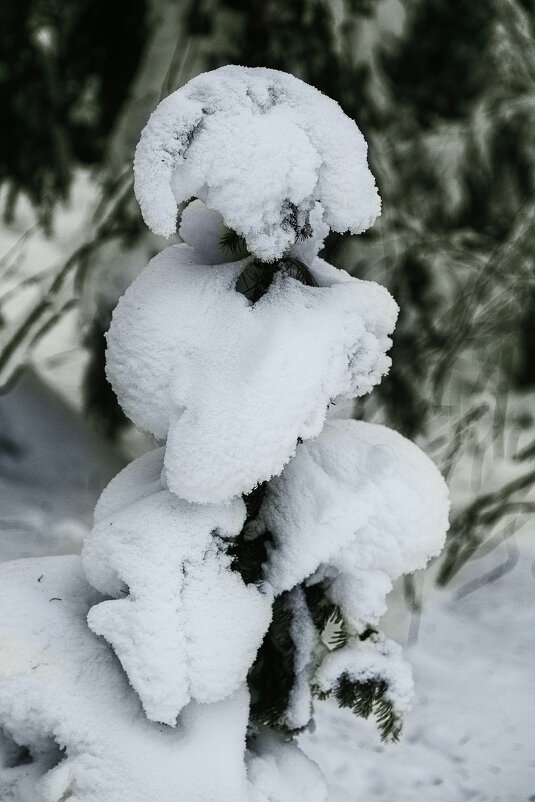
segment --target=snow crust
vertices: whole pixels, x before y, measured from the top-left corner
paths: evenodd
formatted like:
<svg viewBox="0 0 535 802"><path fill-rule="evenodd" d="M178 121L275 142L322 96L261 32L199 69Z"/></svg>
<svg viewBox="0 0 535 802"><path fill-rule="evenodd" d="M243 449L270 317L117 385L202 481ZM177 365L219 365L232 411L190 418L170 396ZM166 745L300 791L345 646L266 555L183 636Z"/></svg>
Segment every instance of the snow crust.
<svg viewBox="0 0 535 802"><path fill-rule="evenodd" d="M281 475L270 482L260 514L260 522L272 534L274 543L265 568L265 576L277 595L314 575L313 581L328 579L328 592L333 602L340 604L348 621L358 629L363 625L376 622L385 610L385 596L391 588L391 581L402 574L424 567L430 557L441 549L448 526L448 491L442 476L432 462L418 447L391 429L362 421L333 419L327 422L323 431L317 438L299 445L295 456Z"/></svg>
<svg viewBox="0 0 535 802"><path fill-rule="evenodd" d="M389 368L390 360L386 354L398 307L385 289L373 283L357 280L317 259L310 266L322 287L307 287L285 274L278 275L266 294L254 306L234 288L245 261L212 266L203 264L187 245L172 246L156 256L119 301L108 336L107 374L124 410L138 427L166 441L165 464L168 487L175 494L194 503L219 503L250 490L258 483L278 474L295 451L298 438L308 439L320 433L330 399L342 395L349 398L369 392Z"/></svg>
<svg viewBox="0 0 535 802"><path fill-rule="evenodd" d="M140 138L135 157L135 190L146 224L157 234L169 236L176 231L177 204L196 197L221 214L227 226L244 236L249 251L267 261L277 259L297 241L300 231L310 232L312 210L333 230L358 234L372 225L380 211L380 201L373 177L367 165L367 145L355 123L345 115L337 103L295 77L275 70L227 66L198 76L162 101L153 113Z"/></svg>
<svg viewBox="0 0 535 802"><path fill-rule="evenodd" d="M197 505L186 502L170 493L161 477L165 450L159 449L139 458L120 473L103 493L95 512L95 525L84 546L83 562L88 581L104 595L116 597L93 606L88 615L89 627L112 645L141 701L148 718L174 726L179 713L191 699L205 703L216 702L237 691L244 682L270 621L272 596L261 593L254 585L245 585L239 573L231 570L224 540L239 534L245 519L245 505L240 498L229 505Z"/></svg>
<svg viewBox="0 0 535 802"><path fill-rule="evenodd" d="M87 609L101 597L86 583L78 556L17 560L0 565L2 600L0 608L0 726L8 738L28 747L35 762L12 767L0 766L0 797L3 802L60 802L68 798L74 802L215 802L257 802L246 774L244 755L249 699L242 688L222 702L209 705L189 704L183 711L178 729L149 722L115 657L103 641L96 638L86 625Z"/></svg>

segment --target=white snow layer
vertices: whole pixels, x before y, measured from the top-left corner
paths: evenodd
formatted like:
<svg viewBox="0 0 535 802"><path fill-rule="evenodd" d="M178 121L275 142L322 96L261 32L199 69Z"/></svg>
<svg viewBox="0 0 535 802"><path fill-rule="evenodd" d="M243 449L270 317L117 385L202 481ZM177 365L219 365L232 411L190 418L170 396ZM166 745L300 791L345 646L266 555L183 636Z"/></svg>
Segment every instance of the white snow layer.
<svg viewBox="0 0 535 802"><path fill-rule="evenodd" d="M179 235L194 251L200 262L204 262L208 264L219 264L229 261L229 256L221 246L221 238L229 231L219 213L207 208L203 202L197 199L186 206L182 213L179 228Z"/></svg>
<svg viewBox="0 0 535 802"><path fill-rule="evenodd" d="M401 647L393 641L379 636L361 642L357 639L340 649L331 652L325 656L315 674L314 683L321 692L329 692L335 688L339 680L343 676L356 683L364 683L370 680L384 680L387 684L385 699L390 701L395 711L400 715L406 714L410 708L414 685L410 665L403 659Z"/></svg>
<svg viewBox="0 0 535 802"><path fill-rule="evenodd" d="M191 699L205 703L221 700L236 691L243 683L270 622L272 597L261 593L254 585L245 585L239 573L231 570L224 540L239 534L245 518L245 505L240 498L229 505L199 505L188 503L169 492L161 478L164 450L160 449L140 457L113 479L102 495L95 512L95 525L84 546L83 563L89 582L103 594L116 597L93 606L88 616L89 627L112 645L141 701L148 718L174 726L178 714Z"/></svg>
<svg viewBox="0 0 535 802"><path fill-rule="evenodd" d="M296 730L306 727L310 722L312 715L312 701L311 682L315 656L320 648L318 634L309 611L302 588L294 588L289 595L288 600L292 613L291 634L295 648L294 663L294 684L290 692L285 717L286 725L291 729Z"/></svg>
<svg viewBox="0 0 535 802"><path fill-rule="evenodd" d="M278 274L267 293L254 305L234 288L245 261L213 266L201 264L188 245L171 246L154 258L123 296L116 308L108 335L107 374L125 412L139 428L166 442L165 464L168 487L175 494L194 503L219 503L251 490L258 483L280 473L295 450L298 438L309 439L321 431L330 399L341 395L350 398L369 392L389 369L390 359L386 355L398 308L388 292L378 284L357 280L317 259L309 266L321 287L309 287L284 274Z"/></svg>
<svg viewBox="0 0 535 802"><path fill-rule="evenodd" d="M376 622L385 611L385 596L391 588L391 579L425 566L429 558L441 549L447 529L449 504L447 487L441 475L430 459L415 445L396 432L383 426L352 420L333 419L327 422L323 431L318 437L298 446L296 454L280 476L269 483L260 513L260 521L272 534L274 542L265 570L265 576L277 595L315 574L314 580L327 577L330 582L328 593L333 602L341 606L348 621L358 630L364 625Z"/></svg>
<svg viewBox="0 0 535 802"><path fill-rule="evenodd" d="M300 231L310 233L312 212L334 231L360 233L373 224L380 211L380 200L367 161L367 144L355 123L345 115L337 103L295 77L275 70L227 66L194 78L159 104L142 133L135 155L135 191L146 223L155 233L170 237L176 230L177 205L193 197L200 198L211 209L221 213L226 225L243 236L250 252L267 261L279 258L297 241Z"/></svg>
<svg viewBox="0 0 535 802"><path fill-rule="evenodd" d="M286 741L280 736L265 728L261 728L250 738L247 762L247 771L258 795L254 802L327 802L327 789L325 781L316 764L306 757L294 742Z"/></svg>
<svg viewBox="0 0 535 802"><path fill-rule="evenodd" d="M3 802L126 802L255 802L259 799L247 779L244 755L249 699L243 688L222 702L208 705L189 704L183 711L178 729L149 722L117 661L105 643L94 636L86 625L87 609L100 598L85 580L78 556L17 560L0 565L2 600L0 607L0 724L6 740L28 747L34 762L12 766L0 765L0 797Z"/></svg>

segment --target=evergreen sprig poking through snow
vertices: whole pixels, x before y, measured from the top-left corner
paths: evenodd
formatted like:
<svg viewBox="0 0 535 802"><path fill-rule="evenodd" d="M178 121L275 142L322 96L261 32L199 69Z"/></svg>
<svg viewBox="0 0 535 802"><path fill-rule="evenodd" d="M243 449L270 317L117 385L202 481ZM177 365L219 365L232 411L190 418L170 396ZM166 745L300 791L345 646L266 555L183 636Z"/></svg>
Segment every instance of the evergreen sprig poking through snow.
<svg viewBox="0 0 535 802"><path fill-rule="evenodd" d="M376 218L379 203L361 134L334 103L293 77L272 71L230 67L201 76L160 104L143 134L136 155L136 187L145 218L161 234L174 230L177 203L197 195L183 211L180 229L184 244L166 249L149 263L118 303L108 335L107 374L127 415L164 444L134 461L105 488L95 511L95 523L79 561L54 559L2 567L2 582L8 593L0 617L0 728L36 758L31 768L0 769L0 783L9 802L117 802L126 795L133 802L323 802L328 793L315 765L299 751L294 736L311 725L314 697L332 696L360 716L376 715L382 736L396 739L411 697L412 678L399 649L376 630L394 578L423 566L441 547L447 525L447 491L435 467L413 444L384 427L351 420L326 420L332 400L367 394L386 374L397 306L385 289L342 273L318 257L327 229L361 231ZM27 592L31 618L21 616L20 598ZM59 763L55 743L66 751Z"/></svg>

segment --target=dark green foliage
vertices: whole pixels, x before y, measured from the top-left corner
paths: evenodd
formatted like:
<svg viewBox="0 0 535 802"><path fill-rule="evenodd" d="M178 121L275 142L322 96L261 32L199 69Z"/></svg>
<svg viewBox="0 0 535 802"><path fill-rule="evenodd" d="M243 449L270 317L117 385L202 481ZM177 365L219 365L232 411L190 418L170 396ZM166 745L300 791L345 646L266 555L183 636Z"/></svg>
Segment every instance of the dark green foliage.
<svg viewBox="0 0 535 802"><path fill-rule="evenodd" d="M295 682L295 645L291 634L292 612L289 602L289 593L284 593L274 600L272 621L248 676L248 683L251 696L251 720L255 723L266 725L280 732L289 734L293 732L288 726L286 716L290 695Z"/></svg>
<svg viewBox="0 0 535 802"><path fill-rule="evenodd" d="M254 303L266 293L274 279L277 272L284 272L308 286L319 286L308 268L300 261L291 257L285 257L273 263L268 263L255 259L251 260L240 275L236 284L236 291L243 294Z"/></svg>
<svg viewBox="0 0 535 802"><path fill-rule="evenodd" d="M494 12L492 3L463 0L419 0L410 10L403 43L394 55L384 55L383 67L388 78L396 102L406 104L421 124L430 126L438 117L449 118L461 118L480 89L485 76L481 69L481 57L490 36Z"/></svg>
<svg viewBox="0 0 535 802"><path fill-rule="evenodd" d="M0 101L5 116L0 136L0 183L8 181L11 187L6 212L10 214L18 192L25 191L40 211L43 222L49 224L54 202L68 193L73 166L78 162L93 164L102 160L106 139L119 113L139 58L146 33L146 0L116 0L112 3L75 0L65 3L58 0L4 0L0 5Z"/></svg>
<svg viewBox="0 0 535 802"><path fill-rule="evenodd" d="M393 708L392 703L385 697L388 690L388 684L382 679L372 679L360 682L353 681L347 674L343 674L339 679L333 691L338 704L342 707L351 709L355 715L368 719L372 712L375 714L382 741L390 740L395 742L399 740L402 727L402 723L399 716Z"/></svg>
<svg viewBox="0 0 535 802"><path fill-rule="evenodd" d="M221 238L219 246L222 251L235 259L240 259L245 257L248 253L245 240L242 236L231 230L228 230Z"/></svg>
<svg viewBox="0 0 535 802"><path fill-rule="evenodd" d="M85 411L97 427L107 437L111 439L116 438L124 427L129 423L118 402L114 392L105 375L105 352L106 346L105 335L108 325L103 327L99 321L95 320L85 338L84 343L90 355L84 376L82 389L83 393Z"/></svg>
<svg viewBox="0 0 535 802"><path fill-rule="evenodd" d="M400 259L389 288L401 308L393 338L393 345L390 351L392 362L391 369L376 390L377 395L384 404L390 421L399 432L410 438L419 432L429 410L430 398L425 386L429 355L445 347L445 339L435 322L440 319L438 302L432 274L433 266L428 257L415 250L407 249Z"/></svg>
<svg viewBox="0 0 535 802"><path fill-rule="evenodd" d="M353 117L358 113L360 122L366 127L366 115L369 105L365 100L368 71L365 66L356 63L352 35L353 28L363 16L370 15L378 4L376 0L344 0L345 19L338 40L332 6L329 0L292 0L291 4L284 0L212 0L209 11L200 12L198 0L189 0L186 17L191 33L210 35L213 42L207 67L214 68L230 62L253 67L261 66L290 72L316 87L338 101L346 113Z"/></svg>
<svg viewBox="0 0 535 802"><path fill-rule="evenodd" d="M248 683L251 696L251 718L252 722L270 727L285 734L292 732L288 726L285 717L291 691L295 682L294 660L295 656L295 646L291 633L293 613L289 602L290 594L286 592L276 598L273 605L272 620L248 676ZM259 582L262 578L262 567L268 556L268 544L271 540L270 533L255 526L256 521L264 496L267 483L262 483L244 498L247 511L246 521L239 536L231 543L228 552L233 557L232 568L240 573L246 583Z"/></svg>
<svg viewBox="0 0 535 802"><path fill-rule="evenodd" d="M388 686L387 682L379 677L361 682L354 682L345 672L338 680L334 688L326 692L314 687L313 692L318 699L325 699L334 694L339 705L350 709L357 715L366 719L374 712L382 740L398 741L401 732L402 724L400 716L396 713L391 702L386 697ZM322 583L302 587L312 618L320 636L324 636L327 626L332 627L329 640L330 651L342 648L348 643L349 634L340 608L329 600ZM374 627L367 627L359 636L359 641L365 641L378 634Z"/></svg>
<svg viewBox="0 0 535 802"><path fill-rule="evenodd" d="M344 624L342 613L339 606L331 601L326 594L324 585L320 583L309 585L304 584L303 588L307 604L312 620L320 635L322 635L329 623L342 629Z"/></svg>
<svg viewBox="0 0 535 802"><path fill-rule="evenodd" d="M303 588L307 604L311 617L320 637L323 636L327 628L330 627L329 638L329 648L333 650L341 648L346 645L348 638L348 633L342 613L339 606L331 602L325 594L325 590L322 584L318 583L310 586L304 585Z"/></svg>
<svg viewBox="0 0 535 802"><path fill-rule="evenodd" d="M246 505L247 514L245 523L239 535L231 542L228 552L233 558L231 568L239 572L246 584L261 582L262 576L262 567L268 556L268 545L272 539L271 535L267 530L255 528L255 523L265 493L266 483L262 483L247 495L243 497Z"/></svg>
<svg viewBox="0 0 535 802"><path fill-rule="evenodd" d="M530 302L524 315L520 323L519 332L520 343L518 364L515 373L515 379L518 387L535 386L535 293L532 292L529 297Z"/></svg>

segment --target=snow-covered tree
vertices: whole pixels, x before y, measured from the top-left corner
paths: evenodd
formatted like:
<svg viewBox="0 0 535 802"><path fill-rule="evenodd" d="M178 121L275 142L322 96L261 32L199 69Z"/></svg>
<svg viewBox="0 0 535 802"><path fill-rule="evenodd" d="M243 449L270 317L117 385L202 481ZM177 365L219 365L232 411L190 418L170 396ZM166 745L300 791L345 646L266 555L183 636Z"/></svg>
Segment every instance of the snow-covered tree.
<svg viewBox="0 0 535 802"><path fill-rule="evenodd" d="M448 493L438 470L415 445L386 427L343 418L343 402L370 392L387 371L397 305L384 287L350 277L317 256L328 230L364 232L379 214L380 204L361 133L335 102L291 75L267 69L227 67L197 77L159 104L141 136L135 159L136 192L146 223L160 236L175 233L178 206L183 244L165 249L150 262L118 302L108 336L107 373L126 415L163 445L135 460L112 481L101 496L82 557L54 557L2 564L0 624L0 719L3 760L0 776L3 801L147 802L320 802L327 792L317 767L297 748L296 735L312 723L312 699L330 696L362 717L375 713L383 737L397 739L411 697L412 679L398 647L377 629L393 579L423 566L441 548L447 527Z"/></svg>

